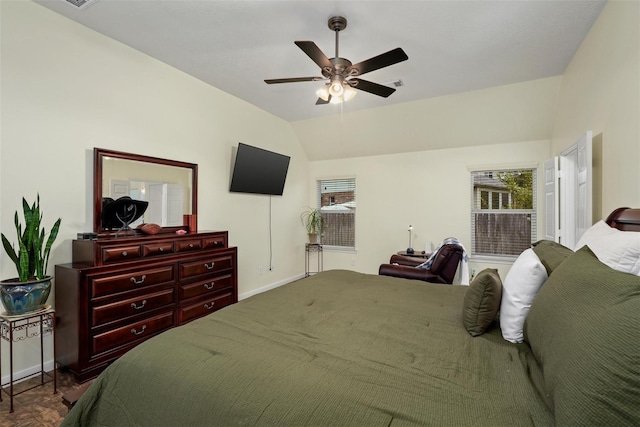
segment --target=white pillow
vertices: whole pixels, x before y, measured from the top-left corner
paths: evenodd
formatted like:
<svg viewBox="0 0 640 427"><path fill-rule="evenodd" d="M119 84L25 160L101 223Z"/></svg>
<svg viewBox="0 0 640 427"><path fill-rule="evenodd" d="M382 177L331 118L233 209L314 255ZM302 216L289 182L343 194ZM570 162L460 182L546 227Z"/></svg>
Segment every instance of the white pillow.
<svg viewBox="0 0 640 427"><path fill-rule="evenodd" d="M574 250L577 250L587 245L598 258L603 263L616 270L629 273L636 275L640 275L640 232L621 231L611 227L601 220L588 229L579 240Z"/></svg>
<svg viewBox="0 0 640 427"><path fill-rule="evenodd" d="M533 249L529 248L523 252L516 260L509 271L503 283L502 296L499 316L503 339L515 343L519 343L524 341L523 330L525 320L531 305L538 292L548 277L546 270Z"/></svg>

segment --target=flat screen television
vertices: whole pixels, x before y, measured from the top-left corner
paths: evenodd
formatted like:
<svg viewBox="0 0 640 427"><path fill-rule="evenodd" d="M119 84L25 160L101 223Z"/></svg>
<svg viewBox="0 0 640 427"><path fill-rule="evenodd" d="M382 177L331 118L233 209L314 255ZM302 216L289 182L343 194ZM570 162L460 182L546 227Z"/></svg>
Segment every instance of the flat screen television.
<svg viewBox="0 0 640 427"><path fill-rule="evenodd" d="M262 194L273 195L282 195L289 165L290 157L285 155L280 154L245 144L239 143L235 158L230 187L231 192Z"/></svg>

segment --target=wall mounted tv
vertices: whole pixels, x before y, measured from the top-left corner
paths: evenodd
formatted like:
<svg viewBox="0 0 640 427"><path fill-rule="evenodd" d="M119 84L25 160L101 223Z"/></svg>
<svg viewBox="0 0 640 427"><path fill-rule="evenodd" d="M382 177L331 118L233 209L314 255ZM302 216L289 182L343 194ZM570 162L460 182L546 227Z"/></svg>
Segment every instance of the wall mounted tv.
<svg viewBox="0 0 640 427"><path fill-rule="evenodd" d="M236 153L230 187L231 192L249 193L273 195L282 195L289 165L290 157L285 155L280 154L245 144L239 143Z"/></svg>

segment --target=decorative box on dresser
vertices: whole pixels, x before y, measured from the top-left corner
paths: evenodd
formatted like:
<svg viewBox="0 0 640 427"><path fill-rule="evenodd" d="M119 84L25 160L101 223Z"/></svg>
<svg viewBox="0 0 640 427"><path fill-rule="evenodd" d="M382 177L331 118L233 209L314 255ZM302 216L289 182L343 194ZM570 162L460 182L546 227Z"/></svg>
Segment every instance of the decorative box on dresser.
<svg viewBox="0 0 640 427"><path fill-rule="evenodd" d="M74 240L72 244L72 264L57 265L55 273L55 305L58 319L56 340L57 362L60 367L69 369L77 381L83 382L95 377L113 361L141 342L165 330L185 323L237 302L237 247L228 247L228 233L223 231L194 233L111 238L92 240Z"/></svg>

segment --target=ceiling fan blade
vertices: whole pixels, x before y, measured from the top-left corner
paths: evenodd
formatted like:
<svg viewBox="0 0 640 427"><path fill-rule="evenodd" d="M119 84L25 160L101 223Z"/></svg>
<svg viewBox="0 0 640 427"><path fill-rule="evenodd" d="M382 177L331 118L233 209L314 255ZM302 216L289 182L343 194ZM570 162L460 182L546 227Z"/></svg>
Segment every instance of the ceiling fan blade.
<svg viewBox="0 0 640 427"><path fill-rule="evenodd" d="M365 80L353 78L348 81L351 82L356 82L356 84L351 86L357 89L377 95L385 98L389 96L396 91L396 89L386 86L375 83Z"/></svg>
<svg viewBox="0 0 640 427"><path fill-rule="evenodd" d="M318 47L313 41L295 41L294 43L302 50L322 69L327 68L332 69L333 65L327 57Z"/></svg>
<svg viewBox="0 0 640 427"><path fill-rule="evenodd" d="M397 48L348 67L346 71L348 74L355 75L360 75L382 68L407 60L409 58L401 48Z"/></svg>
<svg viewBox="0 0 640 427"><path fill-rule="evenodd" d="M331 98L331 96L328 97L330 98L326 101L321 98L318 98L316 102L316 105L321 105L328 104Z"/></svg>
<svg viewBox="0 0 640 427"><path fill-rule="evenodd" d="M325 78L321 77L298 77L294 78L290 78L272 79L264 79L265 83L270 84L286 83L297 82L318 81L325 80Z"/></svg>

